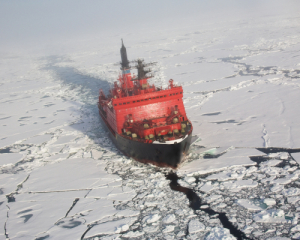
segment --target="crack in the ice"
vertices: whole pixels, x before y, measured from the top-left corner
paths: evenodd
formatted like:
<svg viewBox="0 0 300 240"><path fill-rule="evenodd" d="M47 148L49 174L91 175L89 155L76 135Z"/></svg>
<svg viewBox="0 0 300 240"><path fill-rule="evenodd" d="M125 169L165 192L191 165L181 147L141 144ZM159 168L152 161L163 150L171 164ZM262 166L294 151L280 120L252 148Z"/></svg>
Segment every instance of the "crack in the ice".
<svg viewBox="0 0 300 240"><path fill-rule="evenodd" d="M73 202L72 206L70 208L67 212L65 216L66 218L68 216L69 212L73 209L76 204L80 199L79 198L75 198L75 200Z"/></svg>
<svg viewBox="0 0 300 240"><path fill-rule="evenodd" d="M33 194L40 193L47 193L62 192L70 192L79 191L94 190L91 188L86 188L82 189L74 189L60 190L44 191L28 191L27 193Z"/></svg>
<svg viewBox="0 0 300 240"><path fill-rule="evenodd" d="M82 235L80 239L83 240L88 231L90 231L94 226L93 224L92 226L88 226L88 228L86 230Z"/></svg>
<svg viewBox="0 0 300 240"><path fill-rule="evenodd" d="M4 224L4 232L6 239L10 239L9 238L8 232L6 227L7 221L9 217L9 213L10 207L7 205L6 205L8 209L7 212L6 220Z"/></svg>
<svg viewBox="0 0 300 240"><path fill-rule="evenodd" d="M289 157L292 158L290 159L294 161L296 166L299 168L300 168L300 167L299 163L295 160L291 154L289 152Z"/></svg>
<svg viewBox="0 0 300 240"><path fill-rule="evenodd" d="M6 197L8 201L8 203L11 202L15 202L15 198L14 195L17 194L18 194L19 190L23 188L23 184L29 179L30 175L31 174L27 175L26 179L21 182L21 183L17 185L17 187L15 191L11 193L6 195Z"/></svg>
<svg viewBox="0 0 300 240"><path fill-rule="evenodd" d="M93 189L90 189L86 194L84 197L85 199Z"/></svg>
<svg viewBox="0 0 300 240"><path fill-rule="evenodd" d="M201 198L191 189L184 187L181 186L177 181L179 178L176 173L172 172L170 172L166 177L167 179L171 181L170 186L172 190L181 192L185 193L190 203L189 207L193 209L197 215L196 210L200 210L210 215L211 216L217 216L222 224L224 228L227 228L233 236L237 238L239 240L246 239L250 239L241 231L231 223L225 213L221 212L217 212L210 208L211 207L205 208L201 208L202 204ZM209 205L206 202L205 205Z"/></svg>
<svg viewBox="0 0 300 240"><path fill-rule="evenodd" d="M85 235L95 226L106 223L121 220L127 218L125 217L116 217L114 214L113 216L109 216L105 217L104 218L97 221L95 221L87 225L88 228L86 230L81 237L81 239L85 239ZM94 239L96 237L100 237L100 238L107 235L111 235L109 234L97 234L93 236L92 236L86 239ZM124 234L130 231L130 226L129 229L126 231L124 231L120 232L120 233ZM132 222L131 226L135 224L139 220Z"/></svg>

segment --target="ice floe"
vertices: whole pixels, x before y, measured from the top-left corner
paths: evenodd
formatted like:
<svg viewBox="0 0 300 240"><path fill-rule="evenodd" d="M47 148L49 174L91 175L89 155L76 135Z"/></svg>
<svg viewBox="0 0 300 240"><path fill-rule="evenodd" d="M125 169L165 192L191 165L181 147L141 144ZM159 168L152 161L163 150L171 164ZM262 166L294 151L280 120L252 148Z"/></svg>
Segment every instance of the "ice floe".
<svg viewBox="0 0 300 240"><path fill-rule="evenodd" d="M160 25L151 24L146 28L126 28L129 58L133 59L139 56L157 61L151 81L157 85L166 87L170 77L183 86L185 108L194 128L195 141L187 154L185 163L177 170L179 191L172 190L166 177L171 170L141 164L125 156L114 147L99 120L97 105L99 87L108 91L118 75L119 68L113 64L120 58L118 54L119 42L114 39L125 38L123 30L112 28L108 31L101 28L99 35L95 32L89 37L65 39L61 42L52 43L44 50L40 44L36 50L12 48L6 50L6 44L1 44L0 110L0 239L219 239L234 239L244 234L250 239L298 239L300 235L298 224L300 210L299 151L299 101L299 49L300 43L299 22L294 13L299 5L273 2L271 8L266 3L259 3L261 11L249 12L249 7L239 7L226 3L221 9L234 11L230 18L211 10L184 19L179 15L170 22L155 15ZM167 15L173 13L174 4L165 11ZM12 30L19 33L18 38L24 40L21 34L27 31ZM128 1L129 13L134 9ZM16 17L8 11L7 17Z"/></svg>

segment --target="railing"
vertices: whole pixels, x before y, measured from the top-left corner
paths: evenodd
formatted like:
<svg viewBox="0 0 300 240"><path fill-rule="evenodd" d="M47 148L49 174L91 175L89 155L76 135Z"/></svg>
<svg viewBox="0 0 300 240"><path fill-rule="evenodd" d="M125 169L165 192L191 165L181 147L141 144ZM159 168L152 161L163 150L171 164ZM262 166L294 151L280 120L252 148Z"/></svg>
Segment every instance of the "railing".
<svg viewBox="0 0 300 240"><path fill-rule="evenodd" d="M149 103L149 101L153 101L162 100L162 99L172 97L170 98L177 97L182 97L182 88L180 86L181 90L181 91L175 92L174 91L175 88L174 88L170 90L166 90L159 92L140 95L131 96L129 97L125 97L117 99L113 99L113 104L115 107L120 106L131 104L140 104L145 102ZM168 93L166 92L164 91L168 91ZM160 94L159 95L159 96L156 95ZM140 97L143 96L143 98Z"/></svg>

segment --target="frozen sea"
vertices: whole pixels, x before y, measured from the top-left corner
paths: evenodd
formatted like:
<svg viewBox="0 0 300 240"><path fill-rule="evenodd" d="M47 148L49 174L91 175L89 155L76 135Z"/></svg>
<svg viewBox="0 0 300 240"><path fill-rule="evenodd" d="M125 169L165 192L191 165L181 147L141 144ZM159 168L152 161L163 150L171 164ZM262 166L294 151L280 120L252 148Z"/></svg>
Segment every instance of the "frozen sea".
<svg viewBox="0 0 300 240"><path fill-rule="evenodd" d="M178 14L173 23L172 15L163 20L161 8L159 18L163 21L150 24L145 20L134 26L132 20L127 28L105 29L78 37L53 40L35 45L31 39L22 45L9 41L0 50L0 239L22 240L67 239L266 239L274 240L300 239L300 122L300 3L295 1L284 3L265 1L262 7L255 0L252 7L236 5L231 1L225 10L208 7L197 15L195 8L191 15ZM140 58L158 63L152 68L155 76L151 81L158 86L166 87L170 78L184 88L184 102L187 114L194 126L194 142L185 158L185 163L176 171L139 163L125 156L115 148L101 124L97 110L97 100L99 89L108 90L119 75L120 38L124 38L129 60ZM164 10L173 9L162 4ZM135 1L127 1L132 7ZM61 24L67 27L68 21Z"/></svg>

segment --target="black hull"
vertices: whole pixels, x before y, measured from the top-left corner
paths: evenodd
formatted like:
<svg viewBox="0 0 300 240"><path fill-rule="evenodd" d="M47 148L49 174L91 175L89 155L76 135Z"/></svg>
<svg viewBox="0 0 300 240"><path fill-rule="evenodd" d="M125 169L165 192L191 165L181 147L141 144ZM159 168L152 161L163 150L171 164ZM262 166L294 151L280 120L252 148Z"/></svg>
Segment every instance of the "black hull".
<svg viewBox="0 0 300 240"><path fill-rule="evenodd" d="M163 144L145 143L132 140L125 138L118 134L112 131L107 125L105 120L100 112L100 116L102 120L104 125L107 129L110 137L118 149L127 156L131 157L136 160L140 162L153 164L162 167L166 167L177 168L183 160L185 152L187 153L191 143L192 131L190 131L188 135L184 140L179 143L171 144Z"/></svg>

